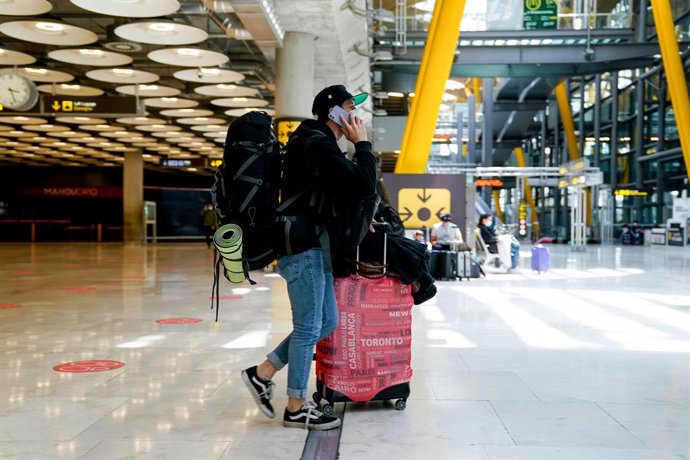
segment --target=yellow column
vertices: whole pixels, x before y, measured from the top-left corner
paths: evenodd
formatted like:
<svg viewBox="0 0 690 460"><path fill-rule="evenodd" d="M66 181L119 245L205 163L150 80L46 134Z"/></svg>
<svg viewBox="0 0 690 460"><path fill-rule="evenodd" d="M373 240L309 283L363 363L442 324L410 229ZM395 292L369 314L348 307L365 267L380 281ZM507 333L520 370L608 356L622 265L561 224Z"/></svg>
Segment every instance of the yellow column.
<svg viewBox="0 0 690 460"><path fill-rule="evenodd" d="M538 216L536 208L532 194L532 190L526 178L524 180L524 190L523 192L530 207L532 220L532 232L538 237L540 228ZM516 160L519 167L526 167L523 149L521 147L517 147L513 150L516 156Z"/></svg>
<svg viewBox="0 0 690 460"><path fill-rule="evenodd" d="M401 152L395 169L395 173L424 173L426 167L446 82L450 73L458 40L461 22L466 0L437 0L435 6L415 89L415 96L412 103L401 145Z"/></svg>
<svg viewBox="0 0 690 460"><path fill-rule="evenodd" d="M497 216L501 221L505 223L505 216L500 204L500 190L492 190L492 193Z"/></svg>
<svg viewBox="0 0 690 460"><path fill-rule="evenodd" d="M554 90L558 104L560 117L562 122L568 148L569 156L571 161L581 158L581 155L575 133L573 117L566 87L564 80L558 84ZM587 225L591 225L592 219L591 193L587 188L587 215L586 219Z"/></svg>
<svg viewBox="0 0 690 460"><path fill-rule="evenodd" d="M568 149L569 155L571 161L576 160L580 158L580 153L574 127L574 123L569 99L564 81L563 81L557 85L554 91L555 93L559 109L559 113L562 121Z"/></svg>
<svg viewBox="0 0 690 460"><path fill-rule="evenodd" d="M668 91L670 95L686 168L686 172L690 179L690 122L690 101L684 68L680 58L678 45L674 28L674 23L669 0L651 0L652 10L658 37L659 45L662 56L662 61L666 75Z"/></svg>

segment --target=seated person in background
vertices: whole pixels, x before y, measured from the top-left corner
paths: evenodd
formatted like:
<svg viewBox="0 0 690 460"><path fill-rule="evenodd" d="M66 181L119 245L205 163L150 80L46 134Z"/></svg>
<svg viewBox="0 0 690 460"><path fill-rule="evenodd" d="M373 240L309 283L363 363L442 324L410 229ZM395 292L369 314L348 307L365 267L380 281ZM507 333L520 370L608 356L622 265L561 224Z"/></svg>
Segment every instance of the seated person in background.
<svg viewBox="0 0 690 460"><path fill-rule="evenodd" d="M441 221L433 225L431 231L431 244L434 250L449 250L464 243L461 231L456 224L452 223L452 215L447 213L440 216Z"/></svg>
<svg viewBox="0 0 690 460"><path fill-rule="evenodd" d="M426 241L424 233L422 230L415 230L413 234L414 238L414 240L423 244L427 247L427 250L431 250L431 245L430 243Z"/></svg>
<svg viewBox="0 0 690 460"><path fill-rule="evenodd" d="M487 246L489 252L494 254L498 253L498 241L497 236L493 227L493 217L489 214L485 214L480 216L478 227L480 231L481 238Z"/></svg>
<svg viewBox="0 0 690 460"><path fill-rule="evenodd" d="M632 244L639 245L643 244L643 234L644 236L643 230L638 221L634 220L630 228L632 239Z"/></svg>
<svg viewBox="0 0 690 460"><path fill-rule="evenodd" d="M621 225L621 244L625 245L629 245L632 244L632 233L629 226L625 221Z"/></svg>
<svg viewBox="0 0 690 460"><path fill-rule="evenodd" d="M497 235L494 225L494 220L493 216L489 214L481 215L478 225L481 237L486 245L489 252L493 254L499 254L500 262L507 267L510 268L517 265L519 256L519 242L517 246L518 255L513 256L512 243L513 237L507 234Z"/></svg>

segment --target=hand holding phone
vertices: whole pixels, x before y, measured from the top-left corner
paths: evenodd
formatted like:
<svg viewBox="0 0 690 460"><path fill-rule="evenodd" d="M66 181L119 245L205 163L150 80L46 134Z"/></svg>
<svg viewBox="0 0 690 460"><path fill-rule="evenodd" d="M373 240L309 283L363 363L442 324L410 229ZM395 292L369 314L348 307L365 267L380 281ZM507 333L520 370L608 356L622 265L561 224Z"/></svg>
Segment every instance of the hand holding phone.
<svg viewBox="0 0 690 460"><path fill-rule="evenodd" d="M350 114L341 107L336 105L331 110L328 115L329 119L335 123L342 128L345 128L340 118L341 114L345 119L346 121L350 122Z"/></svg>

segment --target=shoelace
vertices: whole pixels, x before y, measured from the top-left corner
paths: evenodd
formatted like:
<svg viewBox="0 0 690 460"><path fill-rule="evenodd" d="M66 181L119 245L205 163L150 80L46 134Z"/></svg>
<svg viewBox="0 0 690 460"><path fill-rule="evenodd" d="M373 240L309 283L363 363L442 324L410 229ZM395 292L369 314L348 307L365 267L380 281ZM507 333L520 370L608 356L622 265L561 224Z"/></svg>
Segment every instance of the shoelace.
<svg viewBox="0 0 690 460"><path fill-rule="evenodd" d="M311 419L311 415L314 414L317 418L321 418L324 414L318 410L317 409L317 405L313 402L309 401L303 405L301 409L307 409L307 415L305 423L305 429L308 429L309 423Z"/></svg>
<svg viewBox="0 0 690 460"><path fill-rule="evenodd" d="M271 382L269 382L266 390L258 394L261 398L272 399L275 386L275 383Z"/></svg>

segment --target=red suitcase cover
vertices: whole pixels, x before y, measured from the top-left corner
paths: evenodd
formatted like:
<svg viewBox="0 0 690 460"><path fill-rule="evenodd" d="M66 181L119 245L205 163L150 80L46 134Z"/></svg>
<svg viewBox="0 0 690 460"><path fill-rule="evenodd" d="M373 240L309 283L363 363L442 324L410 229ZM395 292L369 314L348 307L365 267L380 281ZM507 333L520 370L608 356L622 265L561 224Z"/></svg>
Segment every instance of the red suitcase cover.
<svg viewBox="0 0 690 460"><path fill-rule="evenodd" d="M387 277L372 279L357 275L346 278L337 278L334 284L339 313L339 325L331 335L318 342L316 349L316 370L318 378L323 384L357 402L369 401L383 389L410 381L412 374L411 363L411 311L413 303L410 286L401 283L398 279Z"/></svg>

